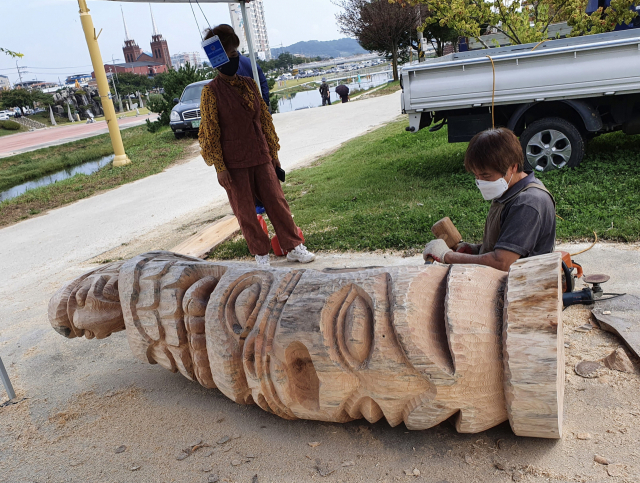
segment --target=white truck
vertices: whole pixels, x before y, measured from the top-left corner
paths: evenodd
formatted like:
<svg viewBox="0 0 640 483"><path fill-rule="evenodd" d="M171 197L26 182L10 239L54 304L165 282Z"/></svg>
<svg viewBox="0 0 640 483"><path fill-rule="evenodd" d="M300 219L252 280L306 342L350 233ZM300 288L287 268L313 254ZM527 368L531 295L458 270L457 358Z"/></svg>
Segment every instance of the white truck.
<svg viewBox="0 0 640 483"><path fill-rule="evenodd" d="M505 126L519 135L528 167L541 171L577 166L583 159L586 141L599 134L619 130L627 134L640 134L640 28L622 31L547 41L540 44L527 44L450 54L423 62L405 65L401 71L402 109L409 117L408 131L415 132L427 127L433 132L447 124L449 142L467 142L478 132L492 127L492 114L496 127Z"/></svg>

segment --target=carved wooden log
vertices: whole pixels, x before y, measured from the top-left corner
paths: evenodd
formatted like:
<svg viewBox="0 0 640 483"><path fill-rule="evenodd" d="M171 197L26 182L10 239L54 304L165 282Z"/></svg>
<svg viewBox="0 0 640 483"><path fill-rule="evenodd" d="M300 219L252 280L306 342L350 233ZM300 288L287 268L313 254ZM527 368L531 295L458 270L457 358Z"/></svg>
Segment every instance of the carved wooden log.
<svg viewBox="0 0 640 483"><path fill-rule="evenodd" d="M554 254L522 260L513 265L510 275L484 266L444 266L396 267L325 272L301 269L258 269L253 265L209 262L168 252L150 252L125 261L106 265L65 284L53 297L49 306L50 323L61 335L103 338L118 330L126 330L130 347L138 359L162 366L210 388L216 388L238 403L255 405L284 418L344 422L363 417L372 423L384 417L393 426L404 422L409 429L426 429L452 417L458 432L479 433L508 419L517 435L557 438L562 435L563 353L559 271L560 257Z"/></svg>

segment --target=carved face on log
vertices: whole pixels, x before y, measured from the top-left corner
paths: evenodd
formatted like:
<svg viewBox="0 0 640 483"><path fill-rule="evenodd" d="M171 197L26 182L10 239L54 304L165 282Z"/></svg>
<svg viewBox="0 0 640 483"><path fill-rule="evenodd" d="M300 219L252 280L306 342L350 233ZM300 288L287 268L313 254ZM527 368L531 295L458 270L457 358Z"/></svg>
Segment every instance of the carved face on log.
<svg viewBox="0 0 640 483"><path fill-rule="evenodd" d="M52 299L48 311L53 328L66 337L101 338L126 327L129 344L137 358L176 371L208 388L216 388L238 403L256 405L283 418L343 422L363 417L372 423L384 417L393 426L404 422L409 429L425 429L452 417L458 432L479 432L506 420L511 407L518 407L521 434L559 436L559 411L546 410L558 404L561 364L548 362L562 357L561 323L535 333L541 339L535 348L546 347L543 366L544 394L542 406L523 402L525 391L506 391L511 400L505 401L505 386L514 385L504 377L522 373L518 363L531 367L531 354L521 361L516 353L503 360L503 337L503 301L508 275L490 268L477 266L451 266L396 267L328 273L301 269L256 270L254 266L229 263L213 263L166 252L152 252L93 271L64 286ZM540 268L536 284L545 289L548 311L543 320L559 319L559 258L549 256L531 266ZM533 303L540 307L540 300L513 299L508 313L520 314L517 307ZM546 420L525 408L544 408ZM552 429L539 428L541 419Z"/></svg>
<svg viewBox="0 0 640 483"><path fill-rule="evenodd" d="M49 304L49 311L51 324L56 331L68 338L81 337L102 339L118 331L124 330L125 326L118 291L118 282L119 270L124 262L116 262L92 271L66 284L51 300Z"/></svg>

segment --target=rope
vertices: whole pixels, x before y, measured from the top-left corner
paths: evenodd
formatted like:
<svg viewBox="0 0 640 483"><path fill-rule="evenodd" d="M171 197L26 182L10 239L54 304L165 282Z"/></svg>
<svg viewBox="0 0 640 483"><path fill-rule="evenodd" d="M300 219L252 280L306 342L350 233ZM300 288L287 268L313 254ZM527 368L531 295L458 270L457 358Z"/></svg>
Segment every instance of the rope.
<svg viewBox="0 0 640 483"><path fill-rule="evenodd" d="M494 62L491 56L487 55L491 62L493 75L492 99L491 109L492 123L492 128L495 129L494 103L495 97L495 83L496 79L495 68Z"/></svg>
<svg viewBox="0 0 640 483"><path fill-rule="evenodd" d="M581 254L589 250L595 246L598 241L598 239L597 235L595 231L593 231L595 238L594 243L593 241L592 245L587 248L576 253L570 254L571 257Z"/></svg>
<svg viewBox="0 0 640 483"><path fill-rule="evenodd" d="M496 129L495 128L494 103L495 105L495 84L496 80L495 65L493 60L491 56L487 55L486 57L490 59L492 67L493 80L492 95L492 103L491 107L492 121L492 128ZM531 51L535 50L538 46L547 41L551 40L553 39L545 39L540 42L533 47Z"/></svg>
<svg viewBox="0 0 640 483"><path fill-rule="evenodd" d="M531 51L535 50L535 49L543 43L547 41L552 40L552 39L547 38L549 39L545 39L541 41L532 48Z"/></svg>
<svg viewBox="0 0 640 483"><path fill-rule="evenodd" d="M191 8L194 18L195 21L202 40L203 40L202 33L202 32L200 29L195 12L192 5L191 0L189 0L189 5L190 3Z"/></svg>
<svg viewBox="0 0 640 483"><path fill-rule="evenodd" d="M210 29L211 27L211 26L201 6L198 1L199 0L196 0L196 2L199 7L201 11L203 16L207 22L207 23Z"/></svg>

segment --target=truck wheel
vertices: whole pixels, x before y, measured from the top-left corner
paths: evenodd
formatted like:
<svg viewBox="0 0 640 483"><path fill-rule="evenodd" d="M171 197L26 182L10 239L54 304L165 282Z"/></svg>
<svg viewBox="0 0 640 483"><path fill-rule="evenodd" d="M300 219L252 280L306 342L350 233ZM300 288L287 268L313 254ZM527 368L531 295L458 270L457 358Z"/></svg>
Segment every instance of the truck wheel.
<svg viewBox="0 0 640 483"><path fill-rule="evenodd" d="M543 172L570 167L577 167L584 157L585 141L577 128L571 123L561 118L550 117L541 119L530 124L519 137L525 156L525 168Z"/></svg>

